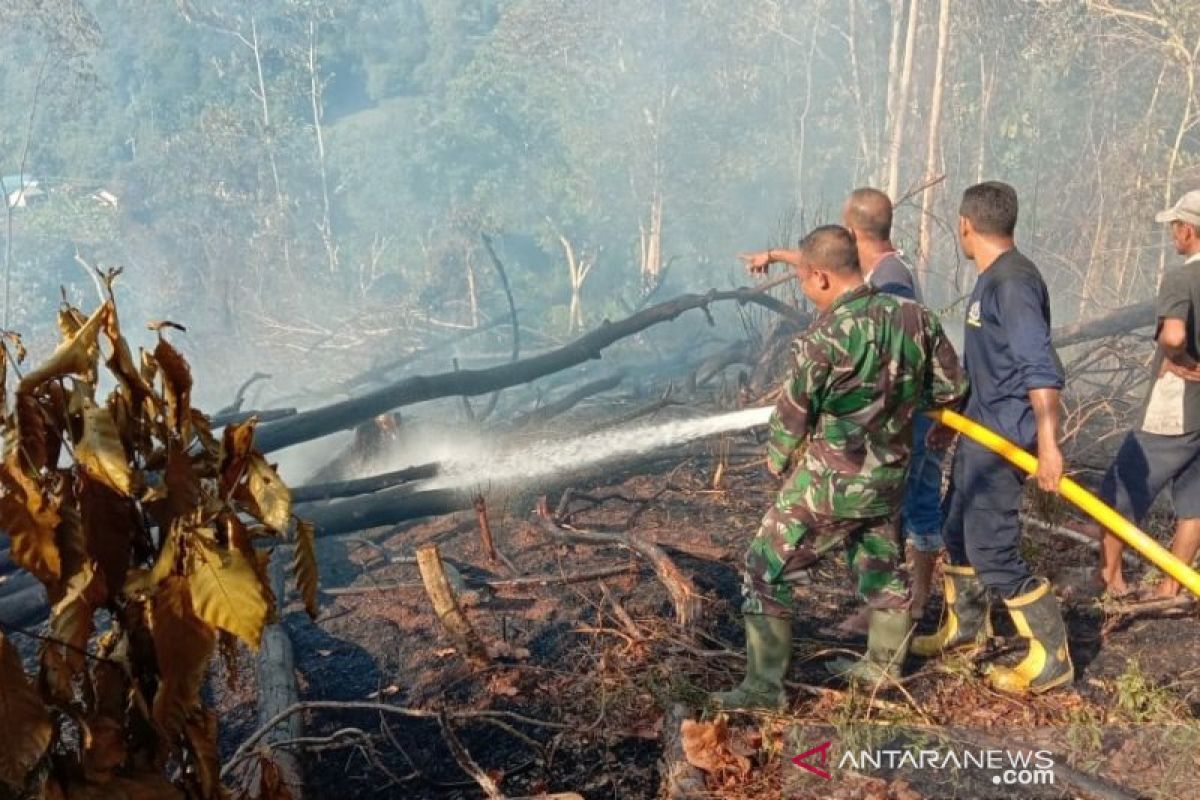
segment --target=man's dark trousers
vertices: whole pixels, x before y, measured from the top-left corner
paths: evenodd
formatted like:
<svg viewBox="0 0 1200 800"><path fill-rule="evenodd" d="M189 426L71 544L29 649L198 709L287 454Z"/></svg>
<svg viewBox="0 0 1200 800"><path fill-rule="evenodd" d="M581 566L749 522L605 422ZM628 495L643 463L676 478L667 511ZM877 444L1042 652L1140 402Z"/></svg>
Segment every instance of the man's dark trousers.
<svg viewBox="0 0 1200 800"><path fill-rule="evenodd" d="M1020 594L1031 574L1019 551L1020 530L1019 511L1026 474L998 455L961 436L954 457L951 484L944 501L942 534L952 564L959 566L973 565L979 578L996 598L1007 599Z"/></svg>

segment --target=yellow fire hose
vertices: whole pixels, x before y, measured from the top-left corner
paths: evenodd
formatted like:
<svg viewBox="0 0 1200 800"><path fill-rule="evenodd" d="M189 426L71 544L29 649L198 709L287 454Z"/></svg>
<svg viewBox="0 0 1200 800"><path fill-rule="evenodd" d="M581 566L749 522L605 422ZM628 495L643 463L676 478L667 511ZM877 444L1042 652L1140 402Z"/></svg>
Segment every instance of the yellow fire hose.
<svg viewBox="0 0 1200 800"><path fill-rule="evenodd" d="M1070 478L1063 477L1058 488L1062 495L1195 595L1200 598L1200 575L1114 510ZM1037 460L1033 455L989 429L953 411L943 409L928 413L936 420L998 454L1031 476L1037 473Z"/></svg>

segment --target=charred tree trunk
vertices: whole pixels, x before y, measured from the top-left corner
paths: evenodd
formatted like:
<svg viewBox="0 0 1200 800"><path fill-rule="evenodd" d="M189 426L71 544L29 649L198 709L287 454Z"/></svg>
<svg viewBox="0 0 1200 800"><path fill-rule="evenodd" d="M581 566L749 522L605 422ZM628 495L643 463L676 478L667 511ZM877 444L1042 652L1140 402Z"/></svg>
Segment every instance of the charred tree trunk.
<svg viewBox="0 0 1200 800"><path fill-rule="evenodd" d="M603 350L618 341L658 324L673 320L686 311L699 308L706 311L712 303L722 301L758 304L783 316L802 326L808 323L808 315L756 289L743 287L738 289L680 296L671 301L650 307L617 322L607 322L563 347L512 363L481 370L465 370L424 377L413 377L360 397L302 413L259 428L255 442L261 451L269 452L345 429L401 406L449 396L475 396L527 382L600 357Z"/></svg>

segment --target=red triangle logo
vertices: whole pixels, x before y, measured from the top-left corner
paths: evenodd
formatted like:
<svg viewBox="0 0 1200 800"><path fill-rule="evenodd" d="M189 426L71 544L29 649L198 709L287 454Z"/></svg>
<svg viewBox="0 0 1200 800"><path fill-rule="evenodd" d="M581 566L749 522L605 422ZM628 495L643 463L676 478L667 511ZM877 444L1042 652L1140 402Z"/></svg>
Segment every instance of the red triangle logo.
<svg viewBox="0 0 1200 800"><path fill-rule="evenodd" d="M825 770L813 764L808 763L807 759L812 756L819 755L819 762L823 767L828 761L829 751L832 745L832 741L827 741L792 758L792 763L796 766L809 771L827 780L831 779L831 774Z"/></svg>

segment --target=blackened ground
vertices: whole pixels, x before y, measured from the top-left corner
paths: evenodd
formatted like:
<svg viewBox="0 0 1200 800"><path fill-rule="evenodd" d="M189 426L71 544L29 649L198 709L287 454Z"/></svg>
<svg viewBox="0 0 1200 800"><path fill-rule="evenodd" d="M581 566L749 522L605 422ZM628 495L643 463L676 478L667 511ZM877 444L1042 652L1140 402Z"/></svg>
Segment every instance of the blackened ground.
<svg viewBox="0 0 1200 800"><path fill-rule="evenodd" d="M771 497L773 483L754 460L726 463L718 486L713 479L728 440L700 443L672 469L656 474L616 474L578 489L651 502L635 520L636 533L663 545L706 597L701 633L689 642L672 627L670 599L649 570L623 549L559 545L527 523L536 496L489 497L489 512L498 545L524 575L567 574L631 562L641 570L599 582L494 591L467 612L487 643L508 643L508 655L484 670L472 670L446 640L419 585L336 598L325 596L315 623L292 602L284 619L294 644L302 696L307 699L368 700L455 714L454 731L473 758L512 797L573 790L588 798L655 798L659 792L663 711L674 701L693 701L740 678L741 625L737 613L741 555ZM997 695L978 678L984 662L960 658L937 664L909 660L904 691L885 686L873 697L828 682L819 662L833 649L861 647L861 641L832 639L820 630L858 608L842 558L826 558L800 590L793 681L836 690L797 691L788 717L769 721L734 717L734 739L750 745L752 768L746 775L711 784L715 797L837 797L843 800L1014 797L1057 798L1084 794L1059 782L1051 786L999 786L986 774L925 771L839 772L828 785L789 764L791 726L825 726L839 742L903 740L905 729L958 728L958 747L999 740L1009 747L1052 750L1059 760L1150 798L1195 798L1200 738L1200 627L1195 616L1118 618L1104 604L1087 596L1084 579L1095 558L1089 548L1030 529L1024 546L1033 565L1069 594L1066 607L1078 680L1070 690L1025 700ZM484 794L454 761L435 720L388 716L386 730L375 712L319 711L306 716L306 735L324 737L349 726L370 735L370 746L345 746L304 754L308 798L476 798ZM402 560L432 541L469 583L514 577L505 566L486 562L471 513L319 543L323 587L420 582L415 565ZM223 756L255 728L252 680L216 694L223 721ZM618 529L637 507L615 498L572 519L578 527ZM940 592L921 627L932 630L939 610ZM635 620L632 632L614 610L614 600ZM995 612L999 634L1014 632L1003 613ZM1046 512L1045 502L1031 499L1033 511ZM1015 660L1020 651L995 656Z"/></svg>

